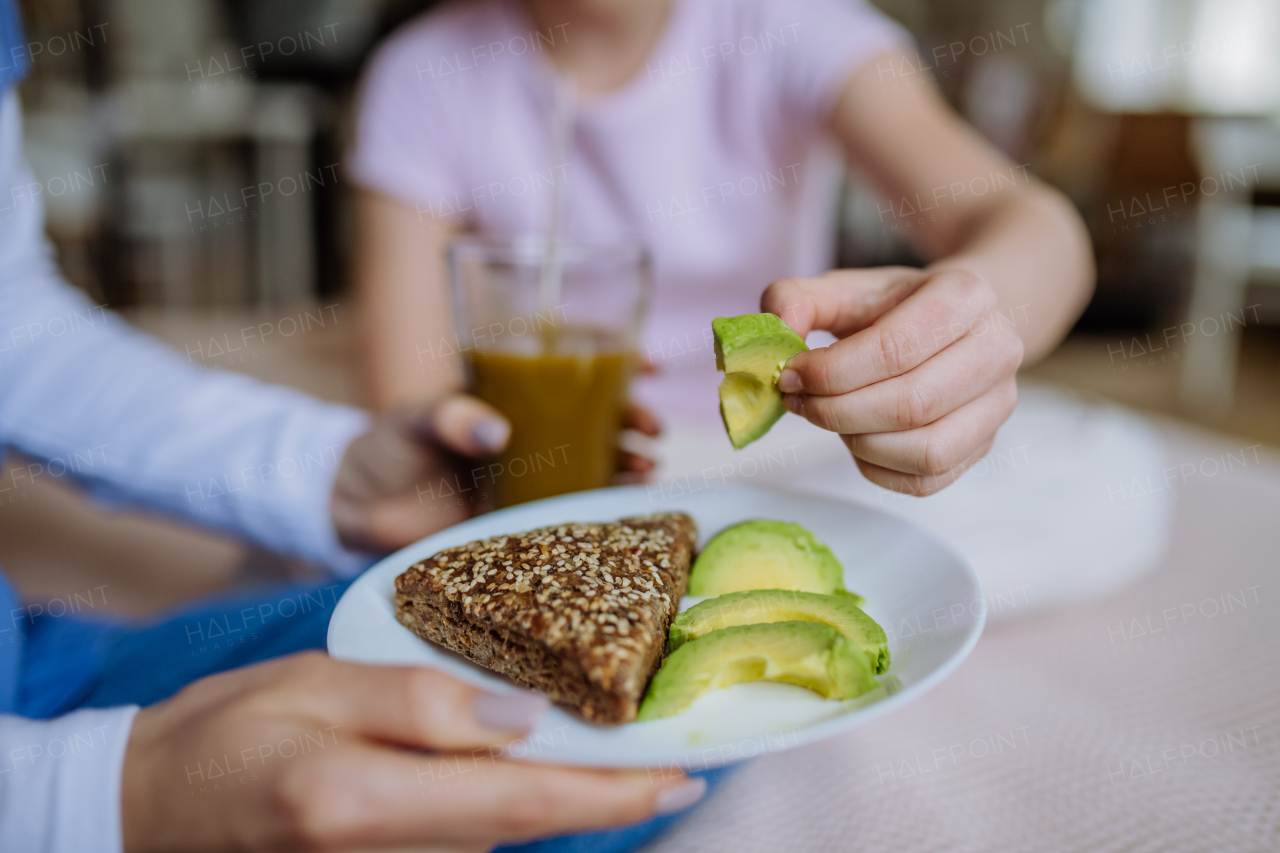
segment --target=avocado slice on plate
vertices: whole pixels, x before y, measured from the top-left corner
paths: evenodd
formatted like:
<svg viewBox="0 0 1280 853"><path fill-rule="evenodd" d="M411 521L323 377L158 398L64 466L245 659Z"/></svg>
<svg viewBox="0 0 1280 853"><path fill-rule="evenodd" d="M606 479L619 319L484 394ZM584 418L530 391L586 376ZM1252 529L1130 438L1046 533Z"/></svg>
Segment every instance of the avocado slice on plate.
<svg viewBox="0 0 1280 853"><path fill-rule="evenodd" d="M669 631L669 648L673 652L685 644L716 631L735 626L790 621L814 622L829 625L837 630L866 654L873 671L878 674L886 672L889 665L889 653L886 634L880 625L853 603L852 595L826 595L792 590L768 589L736 592L705 600L676 616Z"/></svg>
<svg viewBox="0 0 1280 853"><path fill-rule="evenodd" d="M757 681L785 682L807 688L829 699L851 699L878 688L867 656L836 629L824 624L805 621L786 621L724 628L684 643L667 658L650 684L636 720L643 721L671 716L685 710L704 693L739 683Z"/></svg>
<svg viewBox="0 0 1280 853"><path fill-rule="evenodd" d="M717 369L726 373L719 389L721 415L733 447L740 449L763 436L786 411L776 383L784 364L797 352L808 349L804 341L776 315L766 313L715 318L712 322Z"/></svg>
<svg viewBox="0 0 1280 853"><path fill-rule="evenodd" d="M714 536L698 556L691 570L687 594L696 597L708 597L750 589L791 589L824 594L844 592L843 569L831 550L800 524L771 520L749 520L727 527Z"/></svg>

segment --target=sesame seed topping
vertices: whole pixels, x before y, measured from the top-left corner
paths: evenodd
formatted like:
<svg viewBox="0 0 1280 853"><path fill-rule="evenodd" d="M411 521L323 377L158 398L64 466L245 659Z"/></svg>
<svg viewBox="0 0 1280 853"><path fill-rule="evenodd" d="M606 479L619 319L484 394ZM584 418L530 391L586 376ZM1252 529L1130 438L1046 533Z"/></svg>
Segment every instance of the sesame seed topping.
<svg viewBox="0 0 1280 853"><path fill-rule="evenodd" d="M670 568L673 560L687 567L693 554L693 521L683 514L662 513L609 524L571 523L488 539L448 549L416 564L406 574L415 573L431 591L460 609L461 615L477 624L515 633L542 645L556 655L578 660L590 681L610 691L647 680L655 645L665 643L665 633L684 588L656 567Z"/></svg>

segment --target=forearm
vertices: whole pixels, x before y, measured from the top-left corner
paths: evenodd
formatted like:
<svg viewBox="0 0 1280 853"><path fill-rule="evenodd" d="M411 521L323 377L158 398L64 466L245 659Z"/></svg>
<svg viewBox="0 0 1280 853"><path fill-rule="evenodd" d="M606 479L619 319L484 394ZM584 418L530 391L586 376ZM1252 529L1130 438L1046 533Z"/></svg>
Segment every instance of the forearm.
<svg viewBox="0 0 1280 853"><path fill-rule="evenodd" d="M359 286L362 372L365 380L365 401L374 411L383 412L443 396L462 387L462 371L451 323L432 310L423 294L406 291L402 296L382 284L367 283L383 276L382 271L370 270L364 276L365 284Z"/></svg>
<svg viewBox="0 0 1280 853"><path fill-rule="evenodd" d="M1056 192L1040 185L1033 185L1007 197L981 214L975 214L961 237L959 247L930 264L929 269L967 269L985 278L1000 297L1000 317L994 321L1011 323L1022 339L1026 350L1024 364L1033 363L1049 353L1067 333L1086 305L1094 287L1094 262L1084 224L1065 198Z"/></svg>
<svg viewBox="0 0 1280 853"><path fill-rule="evenodd" d="M368 190L360 194L357 209L359 222L355 269L355 288L361 302L362 352L369 405L379 412L437 397L461 388L464 379L457 337L453 333L445 259L446 247L458 229L450 224L414 210L402 202Z"/></svg>
<svg viewBox="0 0 1280 853"><path fill-rule="evenodd" d="M0 367L0 436L50 471L66 471L102 498L137 504L232 532L270 548L323 562L346 574L364 562L340 548L329 517L329 501L338 464L349 442L367 428L367 415L354 409L327 404L287 388L269 386L225 370L198 371L174 353L133 330L109 312L93 307L58 281L33 273L12 288L0 287L0 312L27 335L11 345L19 359ZM33 478L41 469L17 469Z"/></svg>
<svg viewBox="0 0 1280 853"><path fill-rule="evenodd" d="M853 162L858 162L885 197L905 207L910 199L938 199L959 186L944 214L921 218L920 227L909 232L914 245L937 269L964 268L982 276L996 291L1004 318L1013 322L1024 343L1027 363L1043 356L1060 340L1085 306L1093 286L1093 259L1082 220L1063 196L1040 183L1025 180L1025 167L1017 166L962 121L931 86L884 87L877 68L903 58L888 54L869 62L850 79L836 106L831 126Z"/></svg>

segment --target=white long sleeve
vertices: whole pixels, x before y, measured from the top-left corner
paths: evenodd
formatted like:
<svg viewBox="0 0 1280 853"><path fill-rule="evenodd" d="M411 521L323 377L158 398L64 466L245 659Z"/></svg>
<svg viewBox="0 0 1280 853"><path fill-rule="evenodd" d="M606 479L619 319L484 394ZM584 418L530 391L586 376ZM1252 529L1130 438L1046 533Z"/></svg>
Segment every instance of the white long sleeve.
<svg viewBox="0 0 1280 853"><path fill-rule="evenodd" d="M136 706L80 710L49 721L35 721L11 715L0 715L0 845L6 853L118 853L121 849L121 768Z"/></svg>
<svg viewBox="0 0 1280 853"><path fill-rule="evenodd" d="M298 392L220 370L199 370L65 284L57 273L44 232L39 188L22 160L19 104L11 88L0 109L0 446L8 444L41 461L42 469L16 470L10 482L0 482L0 494L26 486L19 478L71 474L101 498L137 503L245 536L267 547L324 562L340 574L351 574L368 561L339 547L327 508L337 464L350 440L367 428L367 415L352 408L324 403Z"/></svg>
<svg viewBox="0 0 1280 853"><path fill-rule="evenodd" d="M72 476L102 498L139 504L240 534L265 546L322 562L339 574L351 574L368 563L368 557L342 549L330 521L329 502L337 466L349 441L368 427L366 414L228 372L198 370L62 282L43 234L43 213L36 182L22 160L19 104L11 88L0 103L0 458L6 446L18 448L37 462L0 482L0 500L35 476ZM122 846L119 807L123 756L136 707L79 711L45 722L0 713L0 848L7 853L119 853ZM12 709L20 647L0 648L0 679L8 695L0 710Z"/></svg>

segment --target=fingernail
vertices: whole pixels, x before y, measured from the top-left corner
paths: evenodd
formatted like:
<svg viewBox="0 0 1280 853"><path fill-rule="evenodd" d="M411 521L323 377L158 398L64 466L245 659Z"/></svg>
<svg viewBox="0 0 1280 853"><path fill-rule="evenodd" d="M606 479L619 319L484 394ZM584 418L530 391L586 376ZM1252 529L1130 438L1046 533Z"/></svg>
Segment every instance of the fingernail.
<svg viewBox="0 0 1280 853"><path fill-rule="evenodd" d="M658 793L655 803L656 807L656 814L661 815L670 814L687 808L702 798L706 790L706 780L702 778L692 778L682 783L665 789Z"/></svg>
<svg viewBox="0 0 1280 853"><path fill-rule="evenodd" d="M797 394L786 394L783 399L784 405L789 411L795 414L802 414L803 402L801 396Z"/></svg>
<svg viewBox="0 0 1280 853"><path fill-rule="evenodd" d="M495 452L501 451L505 446L510 436L510 426L503 418L487 417L478 421L472 426L471 433L472 440L485 449Z"/></svg>
<svg viewBox="0 0 1280 853"><path fill-rule="evenodd" d="M796 370L789 368L784 368L780 374L777 383L778 389L784 393L794 393L802 390L802 383L800 375Z"/></svg>
<svg viewBox="0 0 1280 853"><path fill-rule="evenodd" d="M542 715L550 705L545 696L529 693L497 694L487 693L479 693L473 702L473 715L477 722L490 729L508 731L529 729Z"/></svg>

